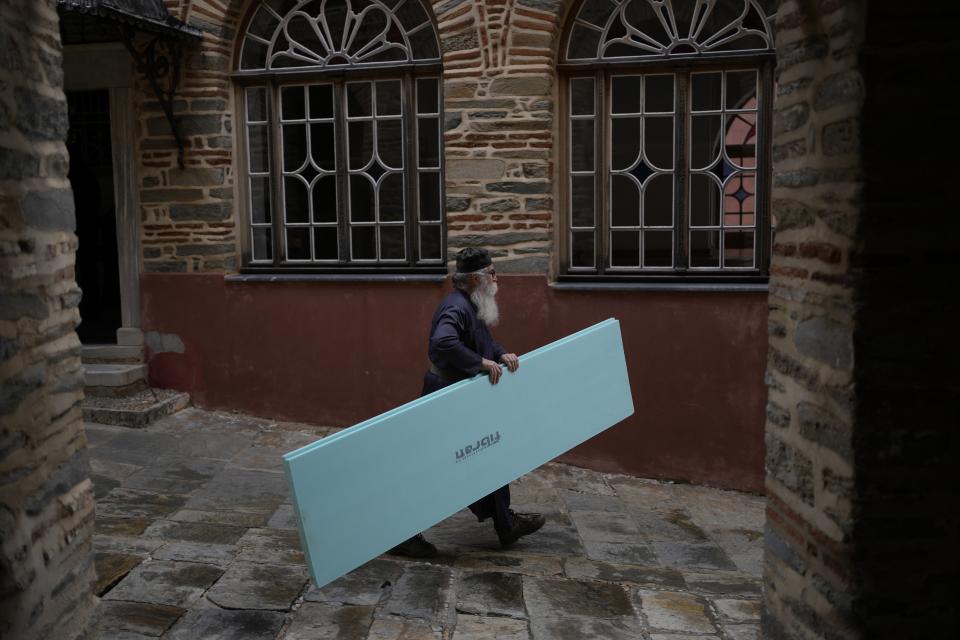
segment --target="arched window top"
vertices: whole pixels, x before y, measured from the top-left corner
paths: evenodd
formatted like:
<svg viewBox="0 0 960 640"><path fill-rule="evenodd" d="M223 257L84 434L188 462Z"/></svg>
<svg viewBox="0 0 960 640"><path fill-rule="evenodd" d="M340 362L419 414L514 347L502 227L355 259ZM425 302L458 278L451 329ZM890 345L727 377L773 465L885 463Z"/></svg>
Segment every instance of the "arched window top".
<svg viewBox="0 0 960 640"><path fill-rule="evenodd" d="M312 70L389 66L419 62L439 62L440 56L437 36L429 15L419 0L261 0L248 23L241 48L239 69L243 71Z"/></svg>
<svg viewBox="0 0 960 640"><path fill-rule="evenodd" d="M757 53L773 51L774 41L770 21L758 0L585 0L574 17L564 52L564 62L631 61L673 57L714 57L746 52Z"/></svg>

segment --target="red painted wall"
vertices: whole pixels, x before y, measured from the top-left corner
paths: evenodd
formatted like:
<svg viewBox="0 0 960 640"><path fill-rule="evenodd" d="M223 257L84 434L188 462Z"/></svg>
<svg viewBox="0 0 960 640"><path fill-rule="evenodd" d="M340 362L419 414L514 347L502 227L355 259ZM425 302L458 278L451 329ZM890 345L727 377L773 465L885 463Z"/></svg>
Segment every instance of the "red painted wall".
<svg viewBox="0 0 960 640"><path fill-rule="evenodd" d="M148 275L142 276L143 330L177 334L184 344L184 353L148 353L152 385L190 391L196 406L236 409L267 417L346 427L418 397L426 361L427 332L435 305L449 291L449 283L350 282L230 283L220 275ZM500 276L501 324L494 332L500 344L520 354L612 316L621 322L636 412L634 416L563 456L563 461L599 470L678 480L759 492L763 490L767 294L662 291L555 291L542 276Z"/></svg>

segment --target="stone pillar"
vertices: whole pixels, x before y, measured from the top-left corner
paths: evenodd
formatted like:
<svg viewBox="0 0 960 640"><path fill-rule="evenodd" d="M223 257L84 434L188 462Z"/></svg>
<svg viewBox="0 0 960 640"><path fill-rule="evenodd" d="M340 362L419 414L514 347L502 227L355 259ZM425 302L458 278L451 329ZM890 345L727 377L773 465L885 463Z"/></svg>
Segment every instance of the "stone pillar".
<svg viewBox="0 0 960 640"><path fill-rule="evenodd" d="M76 240L73 198L67 177L68 159L64 142L68 128L57 12L53 0L6 0L0 4L0 385L0 591L0 637L20 640L82 637L95 603L90 587L94 576L92 549L94 506L80 405L84 393L79 344L75 331L81 294L74 280Z"/></svg>
<svg viewBox="0 0 960 640"><path fill-rule="evenodd" d="M782 3L777 22L778 85L775 109L773 206L777 221L770 285L767 438L767 511L764 630L765 638L869 638L954 637L958 621L950 598L958 573L956 543L958 528L954 469L958 443L956 421L960 384L956 370L958 303L945 274L956 261L957 215L946 208L950 145L941 144L953 118L950 102L936 95L958 48L946 3L918 4L793 0Z"/></svg>

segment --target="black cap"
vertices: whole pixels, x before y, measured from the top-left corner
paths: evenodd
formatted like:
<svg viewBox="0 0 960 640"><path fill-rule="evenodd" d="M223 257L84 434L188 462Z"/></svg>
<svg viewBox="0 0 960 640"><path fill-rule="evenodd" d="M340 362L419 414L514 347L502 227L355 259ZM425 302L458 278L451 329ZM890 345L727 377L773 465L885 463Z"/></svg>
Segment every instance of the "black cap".
<svg viewBox="0 0 960 640"><path fill-rule="evenodd" d="M470 273L478 271L492 264L492 259L488 251L483 248L477 248L469 247L459 251L456 257L456 271L459 273Z"/></svg>

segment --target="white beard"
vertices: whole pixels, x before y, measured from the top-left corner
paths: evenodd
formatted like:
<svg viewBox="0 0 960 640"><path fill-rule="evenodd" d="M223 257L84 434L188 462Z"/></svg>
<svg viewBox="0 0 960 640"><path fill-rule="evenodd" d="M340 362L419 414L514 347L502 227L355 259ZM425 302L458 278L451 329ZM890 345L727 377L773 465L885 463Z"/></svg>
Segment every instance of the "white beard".
<svg viewBox="0 0 960 640"><path fill-rule="evenodd" d="M499 320L499 310L496 298L498 287L495 282L490 282L488 285L485 281L470 294L470 299L477 308L478 317L489 327L497 326Z"/></svg>

